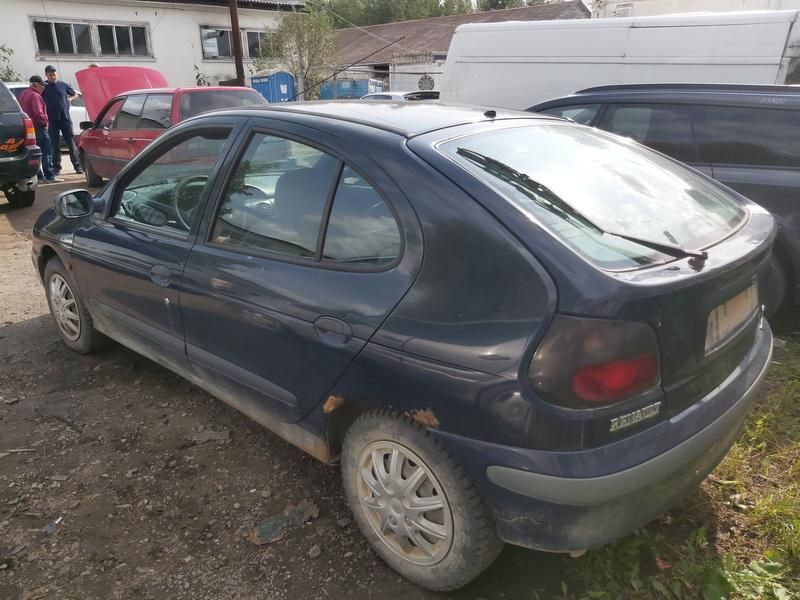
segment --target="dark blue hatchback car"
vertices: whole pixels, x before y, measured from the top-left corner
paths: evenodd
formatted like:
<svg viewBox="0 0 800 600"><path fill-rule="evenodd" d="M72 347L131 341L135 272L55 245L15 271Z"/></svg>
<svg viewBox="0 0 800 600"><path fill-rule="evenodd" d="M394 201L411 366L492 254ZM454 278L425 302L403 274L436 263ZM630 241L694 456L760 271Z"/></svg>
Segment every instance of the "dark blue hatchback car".
<svg viewBox="0 0 800 600"><path fill-rule="evenodd" d="M401 574L430 589L449 590L466 584L492 562L505 542L553 552L579 552L625 535L673 505L718 463L732 444L767 369L773 344L759 298L768 269L775 222L765 210L663 155L599 131L551 117L440 105L370 103L303 104L213 113L186 121L161 137L94 196L82 190L63 193L35 224L33 258L62 338L73 351L91 352L111 338L173 370L326 463L340 460L345 492L359 527L381 557Z"/></svg>

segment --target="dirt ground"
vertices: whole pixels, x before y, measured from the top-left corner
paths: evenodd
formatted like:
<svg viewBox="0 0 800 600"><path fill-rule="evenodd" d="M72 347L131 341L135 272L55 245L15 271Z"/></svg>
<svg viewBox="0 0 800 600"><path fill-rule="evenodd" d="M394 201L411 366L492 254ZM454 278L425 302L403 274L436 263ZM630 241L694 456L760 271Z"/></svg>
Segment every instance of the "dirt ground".
<svg viewBox="0 0 800 600"><path fill-rule="evenodd" d="M141 598L146 599L363 599L376 598L492 600L556 596L573 559L508 547L497 562L473 584L454 594L433 594L400 578L374 555L355 527L341 493L338 468L324 466L160 366L117 345L98 355L79 356L61 344L30 258L30 230L35 219L59 191L85 186L81 176L65 174L66 183L41 187L34 207L14 211L0 198L0 600ZM312 500L320 513L275 543L256 546L247 537L255 524L303 500ZM227 441L191 442L190 436L209 430L230 433Z"/></svg>

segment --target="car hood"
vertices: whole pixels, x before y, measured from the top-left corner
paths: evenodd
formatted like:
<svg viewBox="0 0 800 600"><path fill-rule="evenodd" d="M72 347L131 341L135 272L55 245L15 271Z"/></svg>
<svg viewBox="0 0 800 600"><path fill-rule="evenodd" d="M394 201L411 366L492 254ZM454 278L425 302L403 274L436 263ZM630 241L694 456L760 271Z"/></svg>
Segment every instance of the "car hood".
<svg viewBox="0 0 800 600"><path fill-rule="evenodd" d="M76 72L76 77L84 99L88 118L93 121L111 97L133 89L160 88L169 86L163 74L154 69L141 67L124 66L102 67L98 66L84 69Z"/></svg>

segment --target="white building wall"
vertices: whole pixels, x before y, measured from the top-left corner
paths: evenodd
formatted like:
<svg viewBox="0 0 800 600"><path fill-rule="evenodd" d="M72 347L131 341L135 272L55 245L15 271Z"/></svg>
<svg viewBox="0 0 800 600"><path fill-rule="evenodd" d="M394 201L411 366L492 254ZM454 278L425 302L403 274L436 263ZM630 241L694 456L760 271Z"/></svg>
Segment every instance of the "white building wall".
<svg viewBox="0 0 800 600"><path fill-rule="evenodd" d="M154 68L162 72L170 84L176 86L195 85L195 64L213 83L235 77L235 66L232 58L203 59L200 34L200 26L213 26L230 29L230 14L227 8L173 3L88 0L1 0L2 34L0 42L14 49L10 65L26 79L33 74L44 75L45 66L52 63L60 72L61 79L75 84L74 73L95 62L103 66L125 65ZM84 22L101 22L105 24L147 25L153 57L66 56L38 55L33 26L33 18L51 21ZM246 9L239 9L240 28L261 31L276 27L280 16L280 12ZM245 59L245 73L247 77L255 71L252 61Z"/></svg>
<svg viewBox="0 0 800 600"><path fill-rule="evenodd" d="M777 10L800 9L800 0L598 0L594 0L593 17L608 17L643 16L706 11L717 12L725 12L747 10Z"/></svg>
<svg viewBox="0 0 800 600"><path fill-rule="evenodd" d="M419 89L419 80L426 74L430 76L434 81L434 90L439 90L445 61L441 60L435 60L431 62L393 65L390 66L390 91L415 91Z"/></svg>

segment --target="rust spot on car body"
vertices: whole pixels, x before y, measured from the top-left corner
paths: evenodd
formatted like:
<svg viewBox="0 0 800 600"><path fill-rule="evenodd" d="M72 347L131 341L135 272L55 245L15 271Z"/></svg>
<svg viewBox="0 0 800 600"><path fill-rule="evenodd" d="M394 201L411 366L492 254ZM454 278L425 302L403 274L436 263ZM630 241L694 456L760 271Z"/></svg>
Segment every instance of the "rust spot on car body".
<svg viewBox="0 0 800 600"><path fill-rule="evenodd" d="M433 412L429 407L428 409L418 409L411 411L410 415L414 420L423 425L433 429L439 429L440 423L439 421Z"/></svg>
<svg viewBox="0 0 800 600"><path fill-rule="evenodd" d="M342 405L346 401L340 396L334 395L330 395L326 400L323 406L323 412L328 414L335 410Z"/></svg>

